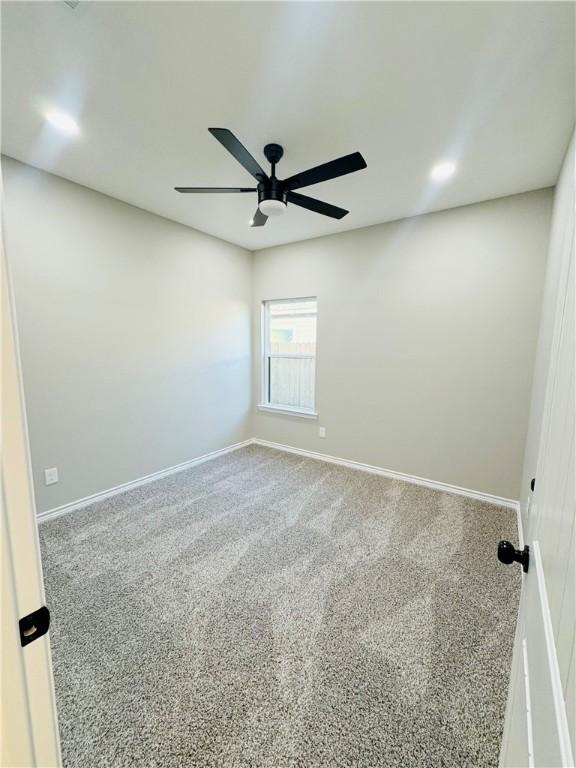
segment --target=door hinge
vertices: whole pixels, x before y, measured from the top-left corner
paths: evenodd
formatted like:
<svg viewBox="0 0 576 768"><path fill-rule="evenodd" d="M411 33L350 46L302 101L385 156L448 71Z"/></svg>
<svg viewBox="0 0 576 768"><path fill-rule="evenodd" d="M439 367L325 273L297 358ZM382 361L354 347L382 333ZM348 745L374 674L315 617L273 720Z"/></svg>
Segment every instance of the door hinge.
<svg viewBox="0 0 576 768"><path fill-rule="evenodd" d="M50 623L50 614L47 606L42 607L19 620L20 642L23 647L47 633Z"/></svg>

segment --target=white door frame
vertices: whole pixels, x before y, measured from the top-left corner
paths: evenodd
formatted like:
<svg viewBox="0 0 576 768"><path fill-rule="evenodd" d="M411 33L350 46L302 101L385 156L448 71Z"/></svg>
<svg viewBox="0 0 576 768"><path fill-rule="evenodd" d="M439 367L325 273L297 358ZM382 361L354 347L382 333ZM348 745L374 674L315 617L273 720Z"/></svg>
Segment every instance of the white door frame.
<svg viewBox="0 0 576 768"><path fill-rule="evenodd" d="M3 767L47 768L61 765L59 738L49 639L47 634L21 647L18 620L45 605L39 542L32 482L32 474L22 384L21 370L13 294L8 261L3 240L1 244L2 280L2 513L2 745L1 758Z"/></svg>
<svg viewBox="0 0 576 768"><path fill-rule="evenodd" d="M528 544L530 551L530 565L523 579L509 693L500 758L501 767L542 768L574 768L574 756L567 707L574 707L573 661L573 643L575 623L574 604L575 479L574 444L575 429L574 362L575 337L574 310L576 291L574 241L574 141L573 137L556 191L547 280L552 279L550 297L553 322L549 332L539 343L549 346L546 377L533 493L524 518L526 524L522 538L522 519L519 513L520 545Z"/></svg>

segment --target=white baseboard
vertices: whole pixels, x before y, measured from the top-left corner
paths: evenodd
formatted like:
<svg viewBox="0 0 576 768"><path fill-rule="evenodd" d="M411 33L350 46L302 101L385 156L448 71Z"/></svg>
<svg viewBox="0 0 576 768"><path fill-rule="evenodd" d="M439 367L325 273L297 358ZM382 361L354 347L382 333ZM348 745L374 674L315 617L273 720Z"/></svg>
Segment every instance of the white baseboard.
<svg viewBox="0 0 576 768"><path fill-rule="evenodd" d="M267 447L350 468L426 487L432 489L467 497L516 510L519 506L517 501L444 483L383 468L312 451L305 450L281 444L255 438L251 441L255 444Z"/></svg>
<svg viewBox="0 0 576 768"><path fill-rule="evenodd" d="M193 459L119 485L109 489L45 511L37 514L38 523L55 518L72 511L80 509L94 503L160 479L183 471L254 443L251 438L246 440L209 453Z"/></svg>
<svg viewBox="0 0 576 768"><path fill-rule="evenodd" d="M518 501L476 491L371 465L256 438L251 438L246 440L145 476L57 507L38 513L37 520L42 522L85 507L94 503L193 467L249 445L254 444L358 470L458 495L513 509L517 514L520 541L522 538L521 518Z"/></svg>

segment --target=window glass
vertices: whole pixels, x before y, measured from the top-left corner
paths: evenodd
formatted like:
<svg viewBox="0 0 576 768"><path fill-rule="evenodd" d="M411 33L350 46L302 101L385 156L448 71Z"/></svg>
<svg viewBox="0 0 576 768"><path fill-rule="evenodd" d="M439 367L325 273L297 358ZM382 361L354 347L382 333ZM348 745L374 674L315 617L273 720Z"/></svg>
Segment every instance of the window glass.
<svg viewBox="0 0 576 768"><path fill-rule="evenodd" d="M274 301L264 302L264 382L263 403L271 405L282 406L309 411L313 410L315 405L315 367L316 345L317 305L316 299L303 299L299 300Z"/></svg>

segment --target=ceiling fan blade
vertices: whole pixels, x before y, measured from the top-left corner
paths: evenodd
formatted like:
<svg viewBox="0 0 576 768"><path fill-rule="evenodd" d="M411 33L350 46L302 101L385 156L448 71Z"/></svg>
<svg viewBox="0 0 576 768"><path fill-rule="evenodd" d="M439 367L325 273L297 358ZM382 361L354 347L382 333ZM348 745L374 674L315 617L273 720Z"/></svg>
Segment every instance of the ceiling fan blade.
<svg viewBox="0 0 576 768"><path fill-rule="evenodd" d="M268 176L254 158L230 130L222 128L209 128L208 130L235 158L251 175L259 181L263 180L267 180Z"/></svg>
<svg viewBox="0 0 576 768"><path fill-rule="evenodd" d="M211 187L174 187L175 191L182 193L234 193L253 192L257 191L256 188L233 188Z"/></svg>
<svg viewBox="0 0 576 768"><path fill-rule="evenodd" d="M264 226L268 218L268 217L261 212L259 208L257 208L252 220L250 224L251 227L257 227Z"/></svg>
<svg viewBox="0 0 576 768"><path fill-rule="evenodd" d="M368 167L360 152L355 152L297 174L284 180L284 184L287 189L293 190L336 178Z"/></svg>
<svg viewBox="0 0 576 768"><path fill-rule="evenodd" d="M320 214L331 217L336 219L340 219L347 215L349 211L301 194L293 192L288 192L286 197L287 201Z"/></svg>

